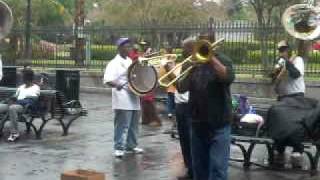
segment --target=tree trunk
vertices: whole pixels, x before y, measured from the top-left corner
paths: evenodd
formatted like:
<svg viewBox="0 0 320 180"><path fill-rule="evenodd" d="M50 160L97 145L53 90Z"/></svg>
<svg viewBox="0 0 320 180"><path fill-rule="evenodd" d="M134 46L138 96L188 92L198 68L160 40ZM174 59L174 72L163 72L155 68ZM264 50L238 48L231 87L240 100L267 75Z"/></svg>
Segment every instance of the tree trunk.
<svg viewBox="0 0 320 180"><path fill-rule="evenodd" d="M81 66L85 65L84 64L85 56L85 40L83 32L84 24L84 0L77 0L76 3L76 13L74 21L75 23L75 59L76 65Z"/></svg>
<svg viewBox="0 0 320 180"><path fill-rule="evenodd" d="M258 34L260 43L261 59L263 75L267 75L268 74L270 65L272 61L269 62L268 59L268 41L267 43L268 37L268 32L266 32L266 25L261 19L259 20L258 21L258 28L259 26Z"/></svg>

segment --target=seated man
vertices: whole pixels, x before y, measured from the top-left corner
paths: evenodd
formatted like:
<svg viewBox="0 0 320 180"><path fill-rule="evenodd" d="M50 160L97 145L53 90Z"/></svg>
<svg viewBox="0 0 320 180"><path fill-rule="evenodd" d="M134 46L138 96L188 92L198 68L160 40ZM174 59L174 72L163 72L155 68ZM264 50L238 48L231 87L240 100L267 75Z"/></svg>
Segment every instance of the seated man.
<svg viewBox="0 0 320 180"><path fill-rule="evenodd" d="M9 142L13 142L17 140L19 138L18 121L18 114L23 112L25 108L25 107L30 106L32 107L36 102L40 94L40 90L39 86L33 83L34 72L30 69L24 69L23 72L23 80L24 84L21 85L17 90L14 96L10 98L6 104L0 104L0 113L5 113L6 111L9 115L9 118L11 123L10 128L10 135L8 139Z"/></svg>

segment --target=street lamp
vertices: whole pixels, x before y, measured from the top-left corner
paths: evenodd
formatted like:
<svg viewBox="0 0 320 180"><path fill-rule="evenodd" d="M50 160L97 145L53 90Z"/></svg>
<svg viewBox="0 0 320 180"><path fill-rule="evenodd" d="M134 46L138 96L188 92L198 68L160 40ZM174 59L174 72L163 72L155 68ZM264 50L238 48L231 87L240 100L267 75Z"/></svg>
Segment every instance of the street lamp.
<svg viewBox="0 0 320 180"><path fill-rule="evenodd" d="M32 14L31 9L31 0L27 0L26 18L25 29L25 39L26 43L25 52L25 57L28 59L32 58L31 57L31 12Z"/></svg>

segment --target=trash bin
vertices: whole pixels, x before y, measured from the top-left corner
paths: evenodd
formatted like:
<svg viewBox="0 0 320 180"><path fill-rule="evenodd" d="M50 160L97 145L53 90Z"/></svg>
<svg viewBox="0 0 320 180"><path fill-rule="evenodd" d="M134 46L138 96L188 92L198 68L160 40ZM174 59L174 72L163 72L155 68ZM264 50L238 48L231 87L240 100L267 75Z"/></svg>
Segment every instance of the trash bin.
<svg viewBox="0 0 320 180"><path fill-rule="evenodd" d="M80 75L79 70L56 70L56 89L62 92L63 92L67 99L68 100L79 100L80 79Z"/></svg>
<svg viewBox="0 0 320 180"><path fill-rule="evenodd" d="M17 67L15 66L5 66L5 68L4 66L2 70L3 72L3 76L1 81L0 82L0 86L9 87L16 87L17 85Z"/></svg>

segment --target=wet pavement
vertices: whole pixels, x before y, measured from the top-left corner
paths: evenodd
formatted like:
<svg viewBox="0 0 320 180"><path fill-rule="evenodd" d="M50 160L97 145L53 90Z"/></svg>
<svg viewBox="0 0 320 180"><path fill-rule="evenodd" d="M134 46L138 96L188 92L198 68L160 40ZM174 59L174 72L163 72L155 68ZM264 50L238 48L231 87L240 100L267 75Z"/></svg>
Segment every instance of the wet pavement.
<svg viewBox="0 0 320 180"><path fill-rule="evenodd" d="M83 117L73 123L68 136L61 136L62 131L59 125L54 121L49 122L44 131L42 140L35 140L33 134L25 135L16 143L7 143L3 137L0 142L0 180L59 180L62 172L67 170L82 169L90 169L106 173L106 180L175 180L177 176L182 175L184 170L179 147L178 140L172 138L166 133L171 127L173 121L163 118L163 126L158 128L145 126L141 126L140 139L140 146L145 149L145 153L140 155L129 154L120 160L113 157L113 116L111 108L111 99L110 94L81 94L81 101L83 106L87 108L89 113L87 117ZM230 162L230 170L229 174L230 180L249 180L253 179L266 180L313 180L320 179L320 175L312 177L306 173L282 171L274 171L266 170L261 168L253 167L248 171L244 171L240 163ZM258 147L254 153L253 160L263 163L266 158L266 150L262 147ZM232 157L242 157L238 149L232 146ZM25 127L21 124L21 132Z"/></svg>

